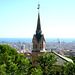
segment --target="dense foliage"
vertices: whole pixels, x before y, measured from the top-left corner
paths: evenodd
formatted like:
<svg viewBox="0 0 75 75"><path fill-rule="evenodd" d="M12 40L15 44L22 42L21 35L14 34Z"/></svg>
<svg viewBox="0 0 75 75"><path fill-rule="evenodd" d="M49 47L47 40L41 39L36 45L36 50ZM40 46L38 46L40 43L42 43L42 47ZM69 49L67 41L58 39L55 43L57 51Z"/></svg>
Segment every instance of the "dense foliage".
<svg viewBox="0 0 75 75"><path fill-rule="evenodd" d="M13 75L13 74L17 75L21 75L22 73L22 75L28 72L29 66L29 61L24 55L18 54L16 50L15 49L10 47L11 46L5 45L0 45L0 74L5 75L11 75L9 74Z"/></svg>
<svg viewBox="0 0 75 75"><path fill-rule="evenodd" d="M66 62L62 65L55 65L55 64L57 60L55 59L57 59L54 54L50 54L46 53L45 56L40 55L36 57L38 58L36 59L34 59L38 62L38 66L41 68L42 72L42 75L74 75L75 73L75 63L68 62L68 63Z"/></svg>
<svg viewBox="0 0 75 75"><path fill-rule="evenodd" d="M31 64L30 63L32 59L27 59L24 55L20 54L19 55L15 49L10 47L11 46L5 45L0 45L0 75L73 75L75 72L75 63L66 63L61 66L55 65L54 64L57 60L57 59L54 54L47 54L46 52L44 56L40 55L35 58L38 58L33 61L36 61L39 63L35 66L31 66L33 65Z"/></svg>
<svg viewBox="0 0 75 75"><path fill-rule="evenodd" d="M52 69L54 65L55 62L57 61L54 54L48 54L46 52L44 56L40 55L37 56L35 60L36 61L38 62L38 66L40 67L43 72L43 74L47 75L52 74Z"/></svg>

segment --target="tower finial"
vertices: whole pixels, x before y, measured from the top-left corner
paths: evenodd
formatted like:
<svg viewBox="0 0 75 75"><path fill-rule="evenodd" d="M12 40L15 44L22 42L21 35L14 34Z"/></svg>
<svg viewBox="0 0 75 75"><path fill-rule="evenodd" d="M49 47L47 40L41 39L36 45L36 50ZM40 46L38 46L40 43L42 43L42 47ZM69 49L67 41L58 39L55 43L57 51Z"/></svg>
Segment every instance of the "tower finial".
<svg viewBox="0 0 75 75"><path fill-rule="evenodd" d="M40 4L38 4L38 9L37 7L38 11L40 8Z"/></svg>

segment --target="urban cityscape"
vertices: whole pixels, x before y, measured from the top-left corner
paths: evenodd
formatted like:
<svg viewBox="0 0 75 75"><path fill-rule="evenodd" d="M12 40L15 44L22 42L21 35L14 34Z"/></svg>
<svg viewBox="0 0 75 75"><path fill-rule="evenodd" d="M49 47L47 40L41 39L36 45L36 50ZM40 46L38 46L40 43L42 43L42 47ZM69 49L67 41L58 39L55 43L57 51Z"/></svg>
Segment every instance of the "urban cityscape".
<svg viewBox="0 0 75 75"><path fill-rule="evenodd" d="M52 50L55 51L60 54L62 55L75 56L75 41L67 42L62 41L62 42L58 40L54 42L46 42L45 49L48 53L49 52ZM31 53L33 48L33 46L32 42L20 42L22 41L14 42L7 42L4 41L0 42L0 44L5 44L11 46L11 47L16 49L18 53Z"/></svg>

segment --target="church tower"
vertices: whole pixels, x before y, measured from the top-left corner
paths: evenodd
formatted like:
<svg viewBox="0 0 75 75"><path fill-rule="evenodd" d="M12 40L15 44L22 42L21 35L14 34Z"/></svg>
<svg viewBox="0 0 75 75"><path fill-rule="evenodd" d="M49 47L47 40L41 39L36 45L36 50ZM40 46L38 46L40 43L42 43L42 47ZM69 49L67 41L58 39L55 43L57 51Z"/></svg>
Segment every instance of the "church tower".
<svg viewBox="0 0 75 75"><path fill-rule="evenodd" d="M37 23L36 34L34 34L32 41L33 45L32 56L32 65L38 64L36 63L38 62L34 62L33 59L37 56L39 55L37 54L43 55L45 51L45 39L43 34L42 33L40 19L40 15L39 11L40 5L38 3L38 9L37 7L38 11L38 18Z"/></svg>

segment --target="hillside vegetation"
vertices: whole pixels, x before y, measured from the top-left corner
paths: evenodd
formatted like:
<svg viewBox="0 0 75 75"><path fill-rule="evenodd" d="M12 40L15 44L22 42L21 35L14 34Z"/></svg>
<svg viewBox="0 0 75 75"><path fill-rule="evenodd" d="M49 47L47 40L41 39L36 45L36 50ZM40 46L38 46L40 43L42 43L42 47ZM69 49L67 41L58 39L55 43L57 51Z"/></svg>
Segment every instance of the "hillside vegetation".
<svg viewBox="0 0 75 75"><path fill-rule="evenodd" d="M40 55L36 57L38 59L36 60L37 59L33 60L38 62L39 63L35 66L31 66L33 65L29 63L32 61L29 61L33 59L27 59L24 55L20 54L18 54L16 50L13 48L7 45L0 45L0 75L73 75L75 72L75 63L67 63L69 64L65 63L61 66L55 65L54 64L57 60L56 58L55 60L55 55L53 54L47 54L46 52L44 56L42 56Z"/></svg>

